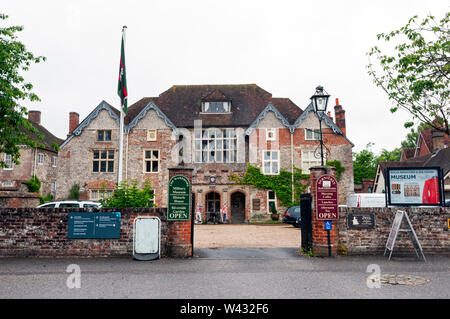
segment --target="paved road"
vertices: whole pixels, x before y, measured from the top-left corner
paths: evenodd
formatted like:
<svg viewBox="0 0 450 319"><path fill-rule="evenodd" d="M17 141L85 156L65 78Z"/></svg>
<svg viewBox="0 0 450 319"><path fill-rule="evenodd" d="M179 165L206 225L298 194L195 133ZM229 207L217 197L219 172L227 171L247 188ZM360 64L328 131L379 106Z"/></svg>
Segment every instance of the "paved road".
<svg viewBox="0 0 450 319"><path fill-rule="evenodd" d="M428 262L424 263L411 258L394 258L389 262L383 257L355 257L315 258L300 256L291 248L269 248L263 249L249 248L237 249L200 249L195 252L198 258L180 259L170 259L166 258L149 262L140 262L125 258L101 259L0 259L0 299L7 298L181 298L185 299L206 298L260 298L264 299L291 298L301 299L308 298L450 298L450 257L438 257L428 256ZM367 267L371 264L379 264L382 274L411 274L427 278L432 281L420 286L393 286L383 285L379 288L368 288L366 282L368 274ZM66 283L70 274L65 271L70 264L79 265L81 272L81 288L68 288Z"/></svg>

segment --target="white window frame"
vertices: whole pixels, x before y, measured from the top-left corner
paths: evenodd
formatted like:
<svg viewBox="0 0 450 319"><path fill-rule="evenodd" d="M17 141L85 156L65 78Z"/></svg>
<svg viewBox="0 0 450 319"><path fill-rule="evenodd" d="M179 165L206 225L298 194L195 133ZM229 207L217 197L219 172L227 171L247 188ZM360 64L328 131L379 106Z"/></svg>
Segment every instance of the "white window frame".
<svg viewBox="0 0 450 319"><path fill-rule="evenodd" d="M54 194L56 193L56 181L52 181L54 182L51 182L51 193Z"/></svg>
<svg viewBox="0 0 450 319"><path fill-rule="evenodd" d="M207 102L203 102L202 105L202 113L215 114L223 114L230 113L231 105L232 104L228 101L211 101ZM222 103L222 105L224 112L213 112L209 111L211 108L211 103Z"/></svg>
<svg viewBox="0 0 450 319"><path fill-rule="evenodd" d="M306 129L305 127L305 140L320 140L320 130L318 129ZM310 135L309 137L307 136Z"/></svg>
<svg viewBox="0 0 450 319"><path fill-rule="evenodd" d="M319 158L317 159L314 155L314 151L306 150L302 150L301 156L302 164L302 170L304 174L308 174L310 173L309 168L315 166L320 166L321 164L321 159ZM326 154L323 155L326 156ZM326 158L323 159L326 160Z"/></svg>
<svg viewBox="0 0 450 319"><path fill-rule="evenodd" d="M6 165L3 169L6 170L13 170L14 168L14 162L12 160L12 155L10 154L6 154L5 152L4 157L4 161Z"/></svg>
<svg viewBox="0 0 450 319"><path fill-rule="evenodd" d="M143 152L143 173L146 174L156 174L160 172L161 155L160 157L161 153L159 149L144 149ZM153 163L157 161L157 171L153 171ZM151 171L147 171L147 162L150 162L150 165ZM154 158L154 154L155 150L158 154L157 158ZM149 153L150 151L150 158L146 157L148 151Z"/></svg>
<svg viewBox="0 0 450 319"><path fill-rule="evenodd" d="M43 153L38 153L38 165L43 165L45 160L45 154Z"/></svg>
<svg viewBox="0 0 450 319"><path fill-rule="evenodd" d="M278 150L263 150L261 160L262 158L262 171L264 175L279 175L280 171L280 151ZM269 163L269 169L270 173L266 172L266 163ZM277 169L275 173L274 171L274 163L277 163L276 167ZM277 153L276 159L273 158L273 153ZM266 157L266 153L270 154L268 160Z"/></svg>
<svg viewBox="0 0 450 319"><path fill-rule="evenodd" d="M15 181L4 181L0 183L1 186L4 187L15 187Z"/></svg>
<svg viewBox="0 0 450 319"><path fill-rule="evenodd" d="M155 129L148 129L147 132L147 141L157 141L157 130Z"/></svg>
<svg viewBox="0 0 450 319"><path fill-rule="evenodd" d="M212 128L201 131L194 131L194 163L233 163L237 161L237 134L235 129L210 129Z"/></svg>
<svg viewBox="0 0 450 319"><path fill-rule="evenodd" d="M275 128L267 128L266 131L266 140L269 141L275 141L276 139L277 133L277 129Z"/></svg>
<svg viewBox="0 0 450 319"><path fill-rule="evenodd" d="M57 167L58 159L58 157L56 156L52 156L52 167Z"/></svg>
<svg viewBox="0 0 450 319"><path fill-rule="evenodd" d="M275 191L269 190L267 192L267 210L268 214L271 214L270 203L272 202L274 203L276 210L277 208L277 197ZM274 199L270 199L269 196L270 192L273 192L274 196Z"/></svg>

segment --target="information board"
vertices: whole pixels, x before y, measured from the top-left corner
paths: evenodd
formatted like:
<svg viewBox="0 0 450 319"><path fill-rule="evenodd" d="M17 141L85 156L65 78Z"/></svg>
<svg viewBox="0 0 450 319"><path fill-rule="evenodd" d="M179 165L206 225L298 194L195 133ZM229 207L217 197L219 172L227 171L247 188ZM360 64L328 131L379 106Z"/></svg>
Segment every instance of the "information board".
<svg viewBox="0 0 450 319"><path fill-rule="evenodd" d="M388 205L409 206L413 206L418 205L422 206L431 205L435 206L437 205L442 206L443 202L442 181L442 175L440 167L426 167L424 168L386 168L386 192L388 196Z"/></svg>
<svg viewBox="0 0 450 319"><path fill-rule="evenodd" d="M171 221L190 220L191 200L191 186L190 182L188 178L182 175L176 175L171 178L169 182L168 193L168 204L167 219Z"/></svg>
<svg viewBox="0 0 450 319"><path fill-rule="evenodd" d="M347 228L350 229L375 229L375 214L373 213L349 213L347 216Z"/></svg>
<svg viewBox="0 0 450 319"><path fill-rule="evenodd" d="M68 239L85 239L108 238L120 238L121 212L70 212L68 220Z"/></svg>
<svg viewBox="0 0 450 319"><path fill-rule="evenodd" d="M316 218L319 220L336 220L339 218L338 209L338 195L337 180L333 176L329 175L323 175L318 178L316 184Z"/></svg>

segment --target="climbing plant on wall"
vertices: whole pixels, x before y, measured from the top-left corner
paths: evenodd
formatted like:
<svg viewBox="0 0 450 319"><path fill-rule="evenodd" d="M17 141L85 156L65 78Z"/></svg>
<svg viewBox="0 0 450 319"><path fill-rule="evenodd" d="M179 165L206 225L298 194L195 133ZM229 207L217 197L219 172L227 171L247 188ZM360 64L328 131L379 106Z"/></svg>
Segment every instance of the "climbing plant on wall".
<svg viewBox="0 0 450 319"><path fill-rule="evenodd" d="M301 169L294 167L293 173L282 169L279 175L265 175L261 172L260 168L247 164L247 168L246 171L242 177L235 174L230 176L230 180L234 181L239 184L251 185L259 189L270 190L274 191L282 206L287 207L300 204L300 194L303 194L307 189L309 181L309 175L303 174ZM293 174L294 184L294 201L292 201L292 174Z"/></svg>

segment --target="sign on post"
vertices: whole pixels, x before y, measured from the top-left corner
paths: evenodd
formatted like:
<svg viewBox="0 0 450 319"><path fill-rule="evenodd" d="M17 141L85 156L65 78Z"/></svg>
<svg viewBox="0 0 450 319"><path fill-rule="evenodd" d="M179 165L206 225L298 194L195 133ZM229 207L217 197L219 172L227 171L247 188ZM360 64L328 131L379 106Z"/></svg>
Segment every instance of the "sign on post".
<svg viewBox="0 0 450 319"><path fill-rule="evenodd" d="M316 184L316 218L319 220L336 220L339 218L338 207L338 197L337 180L333 176L329 175L323 175L318 178Z"/></svg>
<svg viewBox="0 0 450 319"><path fill-rule="evenodd" d="M101 239L110 238L120 238L121 212L70 212L68 220L68 239L92 239L103 238Z"/></svg>
<svg viewBox="0 0 450 319"><path fill-rule="evenodd" d="M168 193L168 203L167 220L172 221L185 221L190 219L191 203L191 185L189 180L186 176L180 175L176 175L171 178L169 182Z"/></svg>

